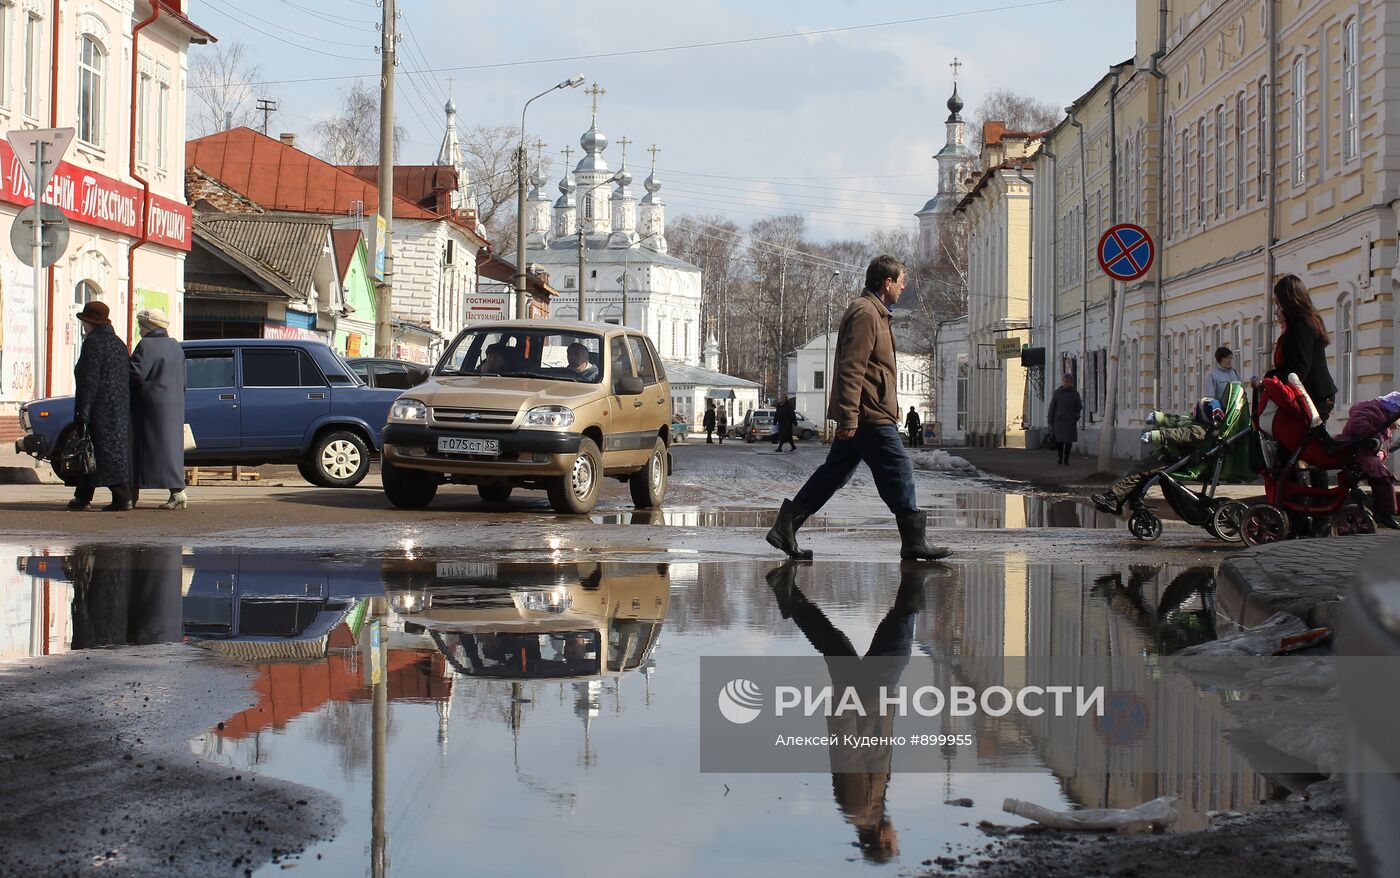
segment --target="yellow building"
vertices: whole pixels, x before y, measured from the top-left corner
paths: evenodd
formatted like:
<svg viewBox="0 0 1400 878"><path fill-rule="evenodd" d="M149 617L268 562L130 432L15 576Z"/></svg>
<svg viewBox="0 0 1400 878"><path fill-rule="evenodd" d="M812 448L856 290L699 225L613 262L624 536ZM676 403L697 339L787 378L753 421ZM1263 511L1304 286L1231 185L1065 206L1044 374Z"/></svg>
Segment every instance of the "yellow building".
<svg viewBox="0 0 1400 878"><path fill-rule="evenodd" d="M988 122L984 128L980 166L985 169L955 211L965 219L967 228L968 336L968 366L966 441L968 445L1025 447L1026 374L1019 360L998 358L995 342L1016 337L1028 341L1030 325L1031 259L1031 194L1036 168L1031 158L1041 134L1009 131L999 122Z"/></svg>

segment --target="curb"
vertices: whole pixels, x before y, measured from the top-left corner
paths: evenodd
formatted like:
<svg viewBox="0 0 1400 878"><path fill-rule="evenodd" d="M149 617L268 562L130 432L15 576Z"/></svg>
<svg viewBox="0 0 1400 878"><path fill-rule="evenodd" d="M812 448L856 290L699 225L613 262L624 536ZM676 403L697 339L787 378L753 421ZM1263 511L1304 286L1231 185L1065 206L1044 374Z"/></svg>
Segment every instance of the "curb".
<svg viewBox="0 0 1400 878"><path fill-rule="evenodd" d="M1358 574L1371 554L1382 547L1396 544L1397 536L1379 533L1375 535L1295 540L1247 549L1234 555L1222 563L1217 574L1216 604L1220 613L1242 627L1251 628L1261 624L1277 612L1291 613L1312 628L1332 626Z"/></svg>

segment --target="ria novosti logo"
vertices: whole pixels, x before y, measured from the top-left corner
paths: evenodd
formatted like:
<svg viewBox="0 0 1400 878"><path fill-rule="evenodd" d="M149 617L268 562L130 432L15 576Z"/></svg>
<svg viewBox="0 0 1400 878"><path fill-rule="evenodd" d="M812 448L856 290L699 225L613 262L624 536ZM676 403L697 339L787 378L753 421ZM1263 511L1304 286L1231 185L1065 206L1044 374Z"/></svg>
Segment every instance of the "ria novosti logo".
<svg viewBox="0 0 1400 878"><path fill-rule="evenodd" d="M724 686L718 697L718 706L725 719L734 724L747 724L758 718L761 712L763 701L761 690L754 682L742 678L732 680Z"/></svg>

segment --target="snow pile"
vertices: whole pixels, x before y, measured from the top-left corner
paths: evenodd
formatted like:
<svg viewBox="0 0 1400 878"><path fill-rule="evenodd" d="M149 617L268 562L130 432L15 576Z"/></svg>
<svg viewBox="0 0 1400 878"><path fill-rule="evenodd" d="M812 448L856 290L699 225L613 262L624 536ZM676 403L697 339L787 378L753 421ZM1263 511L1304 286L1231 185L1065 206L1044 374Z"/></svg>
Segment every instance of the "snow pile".
<svg viewBox="0 0 1400 878"><path fill-rule="evenodd" d="M963 472L967 473L976 472L976 468L967 460L940 449L911 449L909 453L913 462L918 468L926 470Z"/></svg>

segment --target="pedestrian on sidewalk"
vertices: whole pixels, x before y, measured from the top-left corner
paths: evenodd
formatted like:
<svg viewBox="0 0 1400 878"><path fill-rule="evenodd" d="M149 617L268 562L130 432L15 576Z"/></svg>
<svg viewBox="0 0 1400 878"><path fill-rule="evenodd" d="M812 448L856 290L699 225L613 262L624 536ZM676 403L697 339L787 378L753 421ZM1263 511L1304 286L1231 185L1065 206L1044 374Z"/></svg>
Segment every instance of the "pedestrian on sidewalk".
<svg viewBox="0 0 1400 878"><path fill-rule="evenodd" d="M1228 388L1231 383L1243 383L1237 370L1233 368L1233 353L1229 347L1221 346L1215 352L1214 356L1216 365L1210 372L1207 379L1205 391L1210 398L1223 402L1226 398Z"/></svg>
<svg viewBox="0 0 1400 878"><path fill-rule="evenodd" d="M1072 446L1077 439L1077 428L1082 410L1082 400L1075 386L1075 379L1072 373L1067 372L1062 375L1061 385L1053 392L1047 415L1047 419L1055 441L1059 465L1069 465Z"/></svg>
<svg viewBox="0 0 1400 878"><path fill-rule="evenodd" d="M922 447L922 425L921 418L912 404L905 418L905 426L908 433L910 447Z"/></svg>
<svg viewBox="0 0 1400 878"><path fill-rule="evenodd" d="M800 549L795 536L800 526L850 480L862 460L870 470L881 497L896 518L901 540L901 558L908 560L935 560L951 553L948 548L928 545L926 534L927 514L918 509L912 465L899 432L900 411L896 390L896 352L891 323L893 306L898 302L905 285L905 265L890 255L881 255L867 268L864 291L846 310L839 325L827 419L835 421L837 429L827 457L793 499L782 501L777 521L765 537L770 544L796 559L811 559L812 551Z"/></svg>
<svg viewBox="0 0 1400 878"><path fill-rule="evenodd" d="M716 427L718 435L718 443L722 445L728 431L728 417L726 407L722 404L716 407Z"/></svg>
<svg viewBox="0 0 1400 878"><path fill-rule="evenodd" d="M1295 275L1289 274L1278 279L1273 291L1278 319L1282 331L1275 345L1273 361L1277 376L1286 382L1288 374L1297 374L1325 425L1334 409L1337 389L1327 364L1326 348L1330 343L1330 337L1303 281ZM1314 487L1325 488L1329 485L1326 469L1312 468L1309 472L1309 483Z"/></svg>
<svg viewBox="0 0 1400 878"><path fill-rule="evenodd" d="M778 400L775 412L775 419L777 426L777 445L775 452L782 453L784 444L789 444L792 451L796 451L794 432L796 421L795 400L790 400L784 396Z"/></svg>
<svg viewBox="0 0 1400 878"><path fill-rule="evenodd" d="M706 409L704 414L702 423L706 434L706 444L713 444L713 435L716 425L716 413L714 401L706 399Z"/></svg>
<svg viewBox="0 0 1400 878"><path fill-rule="evenodd" d="M102 511L120 512L132 509L130 486L130 362L125 343L115 335L107 304L93 299L77 315L83 337L80 355L75 367L75 398L74 423L87 431L93 445L96 463L95 471L80 478L68 510L81 511L90 507L97 487L108 487L113 499Z"/></svg>
<svg viewBox="0 0 1400 878"><path fill-rule="evenodd" d="M181 345L168 334L169 318L161 308L139 310L137 320L141 339L130 357L135 481L133 493L133 503L142 488L167 489L170 497L159 507L163 509L185 508L188 504L184 474L184 438L186 378L185 359Z"/></svg>

